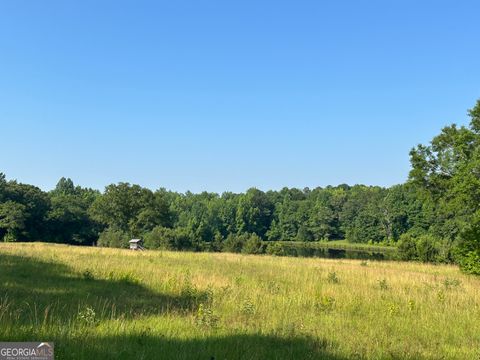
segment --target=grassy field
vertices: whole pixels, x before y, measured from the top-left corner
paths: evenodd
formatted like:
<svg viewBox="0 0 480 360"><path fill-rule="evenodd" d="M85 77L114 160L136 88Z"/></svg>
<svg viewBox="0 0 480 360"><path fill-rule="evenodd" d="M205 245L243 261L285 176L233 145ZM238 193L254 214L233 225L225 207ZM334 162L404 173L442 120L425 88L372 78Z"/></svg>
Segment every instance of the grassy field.
<svg viewBox="0 0 480 360"><path fill-rule="evenodd" d="M415 263L235 255L222 253L136 252L124 250L36 244L0 244L0 340L23 341L55 341L56 359L345 359L480 359L480 279L463 275L453 266L436 266Z"/></svg>

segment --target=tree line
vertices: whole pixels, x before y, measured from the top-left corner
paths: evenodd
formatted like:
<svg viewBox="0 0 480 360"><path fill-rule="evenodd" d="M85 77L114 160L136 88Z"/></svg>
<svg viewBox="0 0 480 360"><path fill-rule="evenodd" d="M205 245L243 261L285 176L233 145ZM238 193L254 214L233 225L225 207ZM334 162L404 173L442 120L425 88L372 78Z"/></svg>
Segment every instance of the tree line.
<svg viewBox="0 0 480 360"><path fill-rule="evenodd" d="M0 172L0 238L6 241L41 241L83 245L126 247L130 238L143 237L148 248L202 251L229 251L254 253L262 251L264 242L289 241L311 242L344 239L350 242L397 245L403 259L459 263L466 272L480 273L480 99L469 113L471 120L469 126L447 126L427 145L419 145L410 151L411 167L408 182L387 188L361 185L345 185L298 189L292 188L265 192L252 188L243 193L178 193L161 188L155 191L134 184L122 183L108 185L103 192L75 185L71 179L61 178L53 191L45 192L34 186L7 179Z"/></svg>

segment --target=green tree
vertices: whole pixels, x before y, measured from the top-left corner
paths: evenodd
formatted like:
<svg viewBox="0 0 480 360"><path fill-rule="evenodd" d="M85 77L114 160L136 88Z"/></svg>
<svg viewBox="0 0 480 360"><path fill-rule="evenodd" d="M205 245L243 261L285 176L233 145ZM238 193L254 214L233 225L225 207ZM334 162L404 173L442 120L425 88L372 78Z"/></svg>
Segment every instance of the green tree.
<svg viewBox="0 0 480 360"><path fill-rule="evenodd" d="M259 236L255 234L250 234L250 235L243 245L242 250L241 248L242 253L251 254L260 254L264 251L263 250L262 242Z"/></svg>
<svg viewBox="0 0 480 360"><path fill-rule="evenodd" d="M128 248L129 244L130 236L126 233L121 230L112 228L108 228L100 233L98 241L98 246L105 247L124 248Z"/></svg>
<svg viewBox="0 0 480 360"><path fill-rule="evenodd" d="M237 228L239 232L254 233L264 239L272 220L273 205L267 195L258 189L252 188L247 191L245 195L241 195L236 214Z"/></svg>
<svg viewBox="0 0 480 360"><path fill-rule="evenodd" d="M161 193L155 194L150 190L143 188L138 185L131 185L127 183L118 183L120 184L107 186L103 195L96 198L89 210L91 217L98 222L106 226L128 233L132 236L139 236L157 226L169 226L171 221L169 211L169 206Z"/></svg>
<svg viewBox="0 0 480 360"><path fill-rule="evenodd" d="M97 239L99 228L98 224L92 220L88 213L88 210L96 198L100 196L100 192L90 189L86 189L79 187L75 187L73 181L70 179L61 178L55 189L49 193L50 197L51 207L47 214L47 218L49 233L49 241L72 244L89 245L94 244Z"/></svg>
<svg viewBox="0 0 480 360"><path fill-rule="evenodd" d="M25 225L28 215L26 212L26 206L12 201L7 201L0 204L0 227L3 231L3 240L8 242L20 240L22 233L25 229Z"/></svg>
<svg viewBox="0 0 480 360"><path fill-rule="evenodd" d="M435 137L428 146L419 145L410 152L411 157L412 169L410 173L410 182L426 193L431 198L434 205L434 220L430 228L430 232L444 243L444 247L453 247L458 239L471 237L468 230L474 221L475 215L479 209L480 199L480 109L480 99L473 109L469 110L471 121L469 127L452 125L443 128L440 134ZM460 241L457 253L464 257L471 253L472 243L480 241L478 240Z"/></svg>

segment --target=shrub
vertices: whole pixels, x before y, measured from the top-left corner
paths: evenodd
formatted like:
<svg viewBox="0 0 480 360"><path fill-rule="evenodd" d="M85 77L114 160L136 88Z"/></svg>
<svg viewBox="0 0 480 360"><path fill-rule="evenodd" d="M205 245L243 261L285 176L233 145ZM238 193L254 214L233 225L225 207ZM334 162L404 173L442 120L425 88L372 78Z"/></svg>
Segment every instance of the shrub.
<svg viewBox="0 0 480 360"><path fill-rule="evenodd" d="M466 273L477 275L480 275L480 252L478 251L469 251L459 260L459 264L462 271Z"/></svg>
<svg viewBox="0 0 480 360"><path fill-rule="evenodd" d="M418 239L416 246L417 250L417 254L418 260L425 262L435 262L438 260L439 250L438 243L434 237L430 235L421 235Z"/></svg>
<svg viewBox="0 0 480 360"><path fill-rule="evenodd" d="M401 235L398 244L398 249L399 255L401 260L413 260L417 258L416 240L413 236L407 233Z"/></svg>
<svg viewBox="0 0 480 360"><path fill-rule="evenodd" d="M441 251L440 240L431 235L426 234L415 237L408 233L402 235L400 238L398 248L399 255L401 260L417 260L425 262L432 262L447 261L448 255L448 250L444 245L443 254L444 255L440 256L440 249Z"/></svg>
<svg viewBox="0 0 480 360"><path fill-rule="evenodd" d="M144 236L144 242L146 247L152 249L159 249L170 250L174 249L175 241L175 232L173 229L167 228L161 226L157 226Z"/></svg>
<svg viewBox="0 0 480 360"><path fill-rule="evenodd" d="M458 246L455 253L455 257L460 266L461 270L466 273L480 275L480 212L474 216L471 224L461 233Z"/></svg>
<svg viewBox="0 0 480 360"><path fill-rule="evenodd" d="M98 242L97 241L98 246L106 247L123 248L128 248L129 244L130 237L124 231L108 228L102 232L99 237Z"/></svg>
<svg viewBox="0 0 480 360"><path fill-rule="evenodd" d="M211 244L211 250L215 252L221 252L222 250L224 238L223 237L218 231L214 236L214 238Z"/></svg>
<svg viewBox="0 0 480 360"><path fill-rule="evenodd" d="M228 252L240 253L242 250L245 244L249 238L249 234L229 234L223 244L223 246L222 250Z"/></svg>
<svg viewBox="0 0 480 360"><path fill-rule="evenodd" d="M192 243L188 232L186 229L180 228L173 229L160 226L157 226L151 231L145 235L145 247L152 249L177 250L191 249Z"/></svg>
<svg viewBox="0 0 480 360"><path fill-rule="evenodd" d="M270 255L281 256L286 256L286 252L283 245L281 243L277 242L270 242L267 246L265 252Z"/></svg>
<svg viewBox="0 0 480 360"><path fill-rule="evenodd" d="M18 240L18 236L13 232L9 231L4 235L3 240L5 242L16 242Z"/></svg>
<svg viewBox="0 0 480 360"><path fill-rule="evenodd" d="M242 252L248 254L259 254L263 253L263 249L262 242L259 236L255 234L251 234L244 244L242 248Z"/></svg>
<svg viewBox="0 0 480 360"><path fill-rule="evenodd" d="M218 326L219 318L214 312L211 306L206 305L204 304L200 304L196 314L195 321L198 326L206 328L215 328Z"/></svg>

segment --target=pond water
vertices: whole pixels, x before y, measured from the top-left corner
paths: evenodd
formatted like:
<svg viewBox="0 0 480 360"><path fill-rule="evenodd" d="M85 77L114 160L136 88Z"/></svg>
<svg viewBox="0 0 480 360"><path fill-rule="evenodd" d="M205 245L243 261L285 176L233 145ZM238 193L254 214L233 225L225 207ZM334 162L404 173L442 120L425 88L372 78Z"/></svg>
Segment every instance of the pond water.
<svg viewBox="0 0 480 360"><path fill-rule="evenodd" d="M376 260L395 260L397 256L395 251L373 251L357 249L342 249L321 247L295 246L282 246L282 255L286 256L301 257L314 257L338 259L348 258L349 259Z"/></svg>

